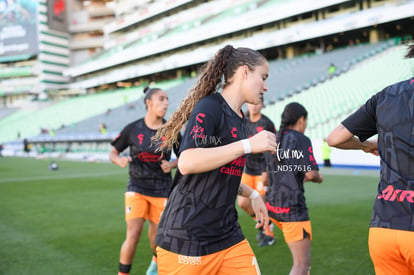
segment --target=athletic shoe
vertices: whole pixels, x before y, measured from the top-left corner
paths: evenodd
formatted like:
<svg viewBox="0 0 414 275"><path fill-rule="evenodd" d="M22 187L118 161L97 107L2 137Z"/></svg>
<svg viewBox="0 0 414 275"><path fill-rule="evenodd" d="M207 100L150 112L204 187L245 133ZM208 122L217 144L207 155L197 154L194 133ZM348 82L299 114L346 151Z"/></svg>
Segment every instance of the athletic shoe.
<svg viewBox="0 0 414 275"><path fill-rule="evenodd" d="M258 244L259 247L262 247L274 245L276 241L276 239L266 235L265 236L263 240L263 241Z"/></svg>
<svg viewBox="0 0 414 275"><path fill-rule="evenodd" d="M263 241L263 239L264 239L266 235L264 233L262 228L261 227L256 235L256 240L259 241Z"/></svg>
<svg viewBox="0 0 414 275"><path fill-rule="evenodd" d="M156 263L153 261L151 261L151 263L146 272L146 275L157 275L158 273L157 263Z"/></svg>

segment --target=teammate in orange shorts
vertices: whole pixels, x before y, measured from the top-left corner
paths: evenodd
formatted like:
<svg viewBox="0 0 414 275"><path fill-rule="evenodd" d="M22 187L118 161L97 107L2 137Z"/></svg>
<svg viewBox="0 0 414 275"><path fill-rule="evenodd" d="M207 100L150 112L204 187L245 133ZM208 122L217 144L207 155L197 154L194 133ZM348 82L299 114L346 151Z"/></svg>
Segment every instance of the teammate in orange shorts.
<svg viewBox="0 0 414 275"><path fill-rule="evenodd" d="M246 157L246 162L245 169L242 176L241 181L243 183L258 191L264 201L267 187L267 178L264 157L263 153L258 154L248 154ZM264 107L263 100L258 104L247 104L248 112L248 116L246 120L249 138L254 135L263 130L265 130L276 133L275 127L272 121L266 116L261 113L261 109ZM271 226L266 231L267 234L264 233L263 228L259 228L259 231L256 236L256 240L260 241L259 246L267 246L275 244L274 233L270 230ZM252 209L250 199L238 195L238 206L255 219L254 211Z"/></svg>
<svg viewBox="0 0 414 275"><path fill-rule="evenodd" d="M257 220L256 228L268 225L268 215L263 201L258 192L240 182L245 162L245 155L249 153L258 153L266 151L274 151L276 147L275 134L264 130L249 139L241 107L245 102L258 104L267 88L266 82L269 68L267 60L257 51L247 48L234 48L229 45L220 50L206 65L197 83L167 123L158 131L157 136L165 138L163 146L170 148L176 141L176 136L184 123L188 121L181 145L178 166L166 207L160 221L156 238L159 269L159 275L184 274L188 275L235 274L256 275L260 273L253 251L244 236L238 223L235 202L238 195L250 198ZM216 92L222 88L222 93Z"/></svg>
<svg viewBox="0 0 414 275"><path fill-rule="evenodd" d="M374 204L369 233L369 251L377 275L414 275L414 147L414 77L389 86L373 96L360 108L346 119L330 133L327 140L329 145L344 149L360 149L380 156L381 169L379 185ZM414 58L414 45L410 45L406 57ZM378 133L378 141L367 140Z"/></svg>
<svg viewBox="0 0 414 275"><path fill-rule="evenodd" d="M157 151L160 141L151 141L157 129L162 126L165 121L163 119L168 107L168 98L166 92L160 89L148 87L144 89L145 96L144 100L147 110L145 117L131 123L127 125L115 139L111 143L113 147L109 157L113 163L122 167L126 167L129 163L129 177L127 191L125 194L125 217L127 226L126 239L123 243L121 249L120 254L119 275L129 274L131 269L132 263L145 221L149 221L148 233L152 248L155 253L155 238L157 226L162 212L165 206L171 182L171 169L177 166L177 160L170 161L171 151L169 150ZM154 257L147 271L147 275L157 274L157 269L156 258ZM129 146L129 156L120 156L121 152L128 148Z"/></svg>
<svg viewBox="0 0 414 275"><path fill-rule="evenodd" d="M293 259L293 265L289 275L305 275L310 273L311 259L310 252L312 236L311 224L305 200L304 191L304 182L309 181L320 183L323 181L323 176L319 173L319 169L314 157L312 146L310 139L304 135L305 130L307 126L307 111L301 104L294 102L285 106L284 110L281 117L281 124L277 136L277 141L278 145L276 151L271 153L265 152L269 186L266 195L266 204L271 220L282 230L286 242L291 252Z"/></svg>

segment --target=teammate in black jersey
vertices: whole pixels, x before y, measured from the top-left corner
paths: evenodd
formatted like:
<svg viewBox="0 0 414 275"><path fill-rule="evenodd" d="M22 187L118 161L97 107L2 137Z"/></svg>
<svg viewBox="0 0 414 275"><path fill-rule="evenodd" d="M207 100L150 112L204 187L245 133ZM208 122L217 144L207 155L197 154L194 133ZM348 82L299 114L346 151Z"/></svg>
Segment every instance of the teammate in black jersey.
<svg viewBox="0 0 414 275"><path fill-rule="evenodd" d="M171 154L170 150L159 151L160 140L151 141L156 132L165 122L163 119L168 107L168 100L167 93L161 89L148 87L144 89L145 96L144 100L147 110L145 117L131 123L127 125L115 139L111 143L113 146L110 156L111 161L115 164L125 168L129 165L129 177L127 191L125 194L125 214L127 227L126 238L121 248L119 274L129 274L138 243L144 226L145 220L149 221L148 233L151 244L151 248L155 251L155 238L157 226L162 212L165 206L171 182L171 169L177 167L177 160L170 161ZM157 274L156 258L154 257L147 271L148 275L153 274ZM129 148L129 156L120 157L120 153Z"/></svg>
<svg viewBox="0 0 414 275"><path fill-rule="evenodd" d="M380 156L381 173L370 225L369 238L369 251L377 275L394 274L414 275L414 131L414 78L409 79L389 86L370 98L365 104L333 130L328 137L328 144L342 149L361 149L366 152L371 152ZM414 58L414 45L410 45L407 57ZM375 134L378 134L378 141L367 140Z"/></svg>
<svg viewBox="0 0 414 275"><path fill-rule="evenodd" d="M261 153L258 154L248 154L246 157L246 165L241 180L241 182L258 191L264 201L264 198L266 193L267 183L267 179L264 155ZM263 100L258 104L247 104L248 112L248 117L246 118L246 122L248 130L248 136L250 137L263 130L265 130L276 133L275 127L272 121L266 116L261 113L261 109L264 107ZM259 246L264 246L273 245L275 241L273 232L271 231L269 226L265 234L262 227L260 228L256 238L260 242ZM254 212L251 206L250 199L238 195L238 206L244 210L249 215L255 218Z"/></svg>
<svg viewBox="0 0 414 275"><path fill-rule="evenodd" d="M281 124L277 136L277 142L278 144L276 152L271 153L267 152L265 154L268 176L268 190L266 194L266 206L269 212L270 220L282 230L286 242L291 252L293 259L293 265L289 275L302 275L309 274L310 268L310 253L312 234L310 218L309 217L304 194L304 182L311 181L319 183L323 182L323 176L319 173L317 164L313 154L312 144L309 138L304 135L305 130L307 126L307 111L301 104L294 102L286 105L281 117Z"/></svg>
<svg viewBox="0 0 414 275"><path fill-rule="evenodd" d="M268 215L263 201L258 192L240 182L246 159L245 154L276 150L275 134L264 130L249 139L241 108L245 102L256 104L260 102L264 92L267 91L268 62L259 52L246 48L236 48L225 46L205 66L197 83L164 127L156 134L165 138L163 145L169 148L175 143L177 134L188 118L188 122L180 149L178 167L166 207L159 224L156 240L159 269L160 274L184 274L188 275L213 274L261 274L252 250L244 236L238 223L235 202L238 194L252 199L252 206L257 218L257 227L268 226ZM222 88L222 93L216 92Z"/></svg>

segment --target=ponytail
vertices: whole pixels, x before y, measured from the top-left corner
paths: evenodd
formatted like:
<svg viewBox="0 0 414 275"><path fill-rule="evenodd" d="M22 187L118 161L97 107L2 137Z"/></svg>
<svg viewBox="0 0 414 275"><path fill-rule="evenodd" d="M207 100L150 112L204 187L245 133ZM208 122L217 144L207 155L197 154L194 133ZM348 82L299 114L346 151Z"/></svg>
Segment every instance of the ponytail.
<svg viewBox="0 0 414 275"><path fill-rule="evenodd" d="M282 120L281 125L280 123L279 131L277 133L276 138L276 142L280 144L281 144L283 136L283 132L284 132L286 127L288 126L284 124L286 123Z"/></svg>
<svg viewBox="0 0 414 275"><path fill-rule="evenodd" d="M160 147L160 151L166 148L170 149L177 143L178 135L182 127L187 121L196 103L204 97L217 92L220 88L224 88L228 84L229 84L238 67L246 65L252 70L257 66L263 64L266 60L263 55L256 51L248 48L239 48L235 49L232 45L228 45L218 51L214 57L206 64L202 68L200 77L196 84L189 92L185 99L184 99L168 121L159 129L153 139L158 139L162 137L164 140Z"/></svg>
<svg viewBox="0 0 414 275"><path fill-rule="evenodd" d="M166 148L171 149L178 141L178 135L182 127L187 121L196 103L202 98L208 95L215 93L222 81L222 77L226 66L227 60L234 49L233 47L228 45L219 51L212 60L209 61L206 65L202 67L201 75L196 85L192 88L168 121L159 129L153 139L158 139L162 137L164 140L160 147L160 151Z"/></svg>
<svg viewBox="0 0 414 275"><path fill-rule="evenodd" d="M308 114L304 106L296 102L292 102L292 103L287 104L284 109L281 116L281 123L276 137L276 141L280 144L282 143L283 135L283 133L287 127L295 125L299 119L303 116L306 120Z"/></svg>
<svg viewBox="0 0 414 275"><path fill-rule="evenodd" d="M146 109L148 109L147 104L147 100L151 100L152 96L157 92L161 90L160 88L151 88L148 86L146 86L143 91L144 95L145 93L144 99L144 103L146 107Z"/></svg>

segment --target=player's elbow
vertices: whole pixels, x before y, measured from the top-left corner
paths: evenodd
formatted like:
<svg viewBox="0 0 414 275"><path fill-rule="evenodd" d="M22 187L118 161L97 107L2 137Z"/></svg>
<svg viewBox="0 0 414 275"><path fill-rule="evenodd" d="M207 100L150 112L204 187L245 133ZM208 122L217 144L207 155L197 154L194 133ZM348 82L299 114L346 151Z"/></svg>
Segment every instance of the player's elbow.
<svg viewBox="0 0 414 275"><path fill-rule="evenodd" d="M327 143L330 147L334 147L338 145L338 143L339 145L338 140L333 133L333 132L329 134L327 138Z"/></svg>
<svg viewBox="0 0 414 275"><path fill-rule="evenodd" d="M352 133L341 124L340 124L329 134L327 138L327 142L330 147L336 147L340 146L344 143L345 143L351 139L352 139L353 135Z"/></svg>
<svg viewBox="0 0 414 275"><path fill-rule="evenodd" d="M191 161L191 160L187 155L185 151L184 152L183 151L178 159L177 167L182 175L185 175L194 173L195 165L194 166L194 161Z"/></svg>
<svg viewBox="0 0 414 275"><path fill-rule="evenodd" d="M328 135L327 140L327 144L331 147L336 147L340 145L340 144L344 142L344 138L341 135L337 129L335 129Z"/></svg>

